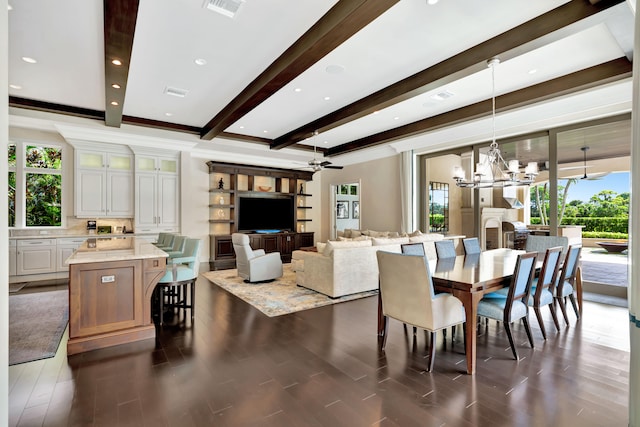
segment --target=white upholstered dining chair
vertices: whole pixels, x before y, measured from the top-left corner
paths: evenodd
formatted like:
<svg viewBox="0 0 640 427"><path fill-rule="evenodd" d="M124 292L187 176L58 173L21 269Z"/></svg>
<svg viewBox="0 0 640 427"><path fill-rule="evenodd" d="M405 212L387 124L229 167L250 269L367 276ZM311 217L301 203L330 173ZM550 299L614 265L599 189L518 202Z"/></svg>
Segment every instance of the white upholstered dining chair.
<svg viewBox="0 0 640 427"><path fill-rule="evenodd" d="M430 358L427 369L430 373L434 367L436 338L436 331L465 322L465 312L461 301L453 295L447 293L435 294L427 260L424 256L393 253L378 250L377 255L380 280L380 294L384 319L383 336L381 347L385 349L388 332L388 317L392 318L409 325L430 331Z"/></svg>

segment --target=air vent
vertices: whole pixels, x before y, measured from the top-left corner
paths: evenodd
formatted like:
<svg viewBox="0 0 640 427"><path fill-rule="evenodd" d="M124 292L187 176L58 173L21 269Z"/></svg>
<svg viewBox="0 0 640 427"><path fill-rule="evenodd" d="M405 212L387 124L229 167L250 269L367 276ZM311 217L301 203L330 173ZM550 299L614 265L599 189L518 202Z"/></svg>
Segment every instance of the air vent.
<svg viewBox="0 0 640 427"><path fill-rule="evenodd" d="M188 90L177 88L166 86L163 93L169 95L183 98L187 95L188 91Z"/></svg>
<svg viewBox="0 0 640 427"><path fill-rule="evenodd" d="M431 98L435 100L440 101L450 98L455 95L453 93L446 90L439 93L432 95Z"/></svg>
<svg viewBox="0 0 640 427"><path fill-rule="evenodd" d="M235 17L244 1L242 0L205 0L204 6L208 9L216 12L228 17L233 18Z"/></svg>

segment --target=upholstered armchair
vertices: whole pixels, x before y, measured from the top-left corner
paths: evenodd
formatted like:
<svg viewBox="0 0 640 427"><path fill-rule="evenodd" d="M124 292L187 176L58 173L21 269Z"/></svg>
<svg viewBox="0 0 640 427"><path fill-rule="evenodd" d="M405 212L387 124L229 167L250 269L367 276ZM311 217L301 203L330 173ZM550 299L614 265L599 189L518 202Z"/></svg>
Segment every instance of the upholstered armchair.
<svg viewBox="0 0 640 427"><path fill-rule="evenodd" d="M282 263L279 252L274 252L266 254L263 249L253 250L250 246L250 239L246 234L234 233L232 236L232 241L236 257L236 263L238 275L248 282L258 282L272 280L283 276L283 272Z"/></svg>

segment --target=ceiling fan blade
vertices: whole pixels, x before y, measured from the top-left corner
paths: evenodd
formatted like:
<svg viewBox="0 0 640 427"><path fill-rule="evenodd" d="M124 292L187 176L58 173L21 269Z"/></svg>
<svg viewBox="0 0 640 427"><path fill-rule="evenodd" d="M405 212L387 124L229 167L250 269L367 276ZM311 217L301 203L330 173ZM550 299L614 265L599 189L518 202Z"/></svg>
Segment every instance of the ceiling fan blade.
<svg viewBox="0 0 640 427"><path fill-rule="evenodd" d="M326 165L322 167L325 167L323 168L330 169L343 169L343 166L327 165Z"/></svg>
<svg viewBox="0 0 640 427"><path fill-rule="evenodd" d="M323 161L319 163L321 167L322 166L324 167L331 164L331 162L329 161Z"/></svg>

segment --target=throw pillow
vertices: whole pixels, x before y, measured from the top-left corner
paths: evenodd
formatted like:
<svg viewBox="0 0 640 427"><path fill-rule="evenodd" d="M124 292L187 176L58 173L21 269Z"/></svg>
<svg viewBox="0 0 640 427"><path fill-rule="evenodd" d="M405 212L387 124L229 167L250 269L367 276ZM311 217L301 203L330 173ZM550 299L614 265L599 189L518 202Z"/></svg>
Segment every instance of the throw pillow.
<svg viewBox="0 0 640 427"><path fill-rule="evenodd" d="M414 232L410 233L409 234L410 237L413 237L422 235L422 232L419 230L415 230Z"/></svg>
<svg viewBox="0 0 640 427"><path fill-rule="evenodd" d="M409 243L409 238L405 237L399 237L397 238L373 238L373 246L389 245L394 244L402 244Z"/></svg>
<svg viewBox="0 0 640 427"><path fill-rule="evenodd" d="M324 242L317 242L316 244L317 252L321 254L323 254L326 246L326 243Z"/></svg>
<svg viewBox="0 0 640 427"><path fill-rule="evenodd" d="M322 255L328 256L332 256L334 249L345 248L351 248L364 247L371 246L371 240L363 240L361 241L328 241Z"/></svg>
<svg viewBox="0 0 640 427"><path fill-rule="evenodd" d="M441 240L444 238L444 235L437 233L427 233L429 234L424 234L417 236L409 237L409 241L412 243Z"/></svg>

